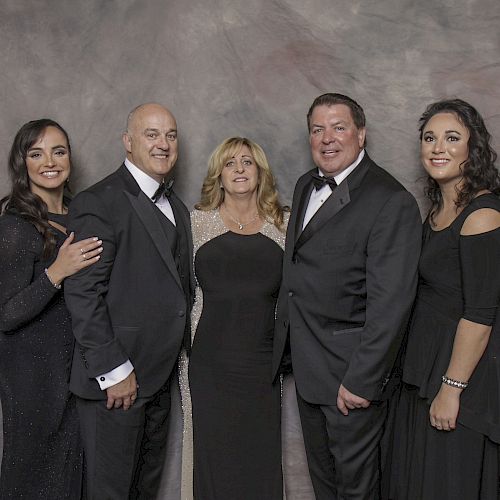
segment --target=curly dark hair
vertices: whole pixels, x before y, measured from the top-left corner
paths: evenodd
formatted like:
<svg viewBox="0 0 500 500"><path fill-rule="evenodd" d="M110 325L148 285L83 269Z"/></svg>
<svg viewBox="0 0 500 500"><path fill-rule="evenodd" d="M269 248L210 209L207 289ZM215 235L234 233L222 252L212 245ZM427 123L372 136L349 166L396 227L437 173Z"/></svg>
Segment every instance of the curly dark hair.
<svg viewBox="0 0 500 500"><path fill-rule="evenodd" d="M44 118L27 122L20 128L15 137L10 152L8 162L8 169L12 184L11 192L0 200L0 213L14 213L21 216L33 224L43 237L44 242L43 257L47 258L53 253L56 243L55 233L48 221L48 209L46 203L37 195L32 193L26 164L27 153L39 139L48 127L54 127L61 131L67 140L69 154L71 159L71 148L68 134L58 123L51 119Z"/></svg>
<svg viewBox="0 0 500 500"><path fill-rule="evenodd" d="M490 145L491 137L480 114L472 105L460 99L447 99L430 104L419 120L419 125L420 140L422 140L423 130L430 119L435 115L441 113L451 113L455 115L462 125L466 127L470 134L468 142L468 158L461 166L463 177L463 181L457 189L457 197L455 202L457 209L468 205L479 191L487 189L496 195L500 195L500 174L495 165L497 154ZM431 203L431 217L442 206L442 195L438 183L428 175L428 185L425 192Z"/></svg>

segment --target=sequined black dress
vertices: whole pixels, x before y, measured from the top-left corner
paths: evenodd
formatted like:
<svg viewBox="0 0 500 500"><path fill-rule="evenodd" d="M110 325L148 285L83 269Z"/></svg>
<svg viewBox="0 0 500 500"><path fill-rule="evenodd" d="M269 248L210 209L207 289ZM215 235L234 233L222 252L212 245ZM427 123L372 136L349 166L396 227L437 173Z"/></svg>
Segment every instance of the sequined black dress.
<svg viewBox="0 0 500 500"><path fill-rule="evenodd" d="M280 384L271 385L271 366L275 303L281 280L283 250L276 241L263 234L242 235L227 231L204 243L196 252L195 265L197 279L203 294L203 308L196 332L189 363L189 379L192 400L194 443L194 496L196 500L279 500L283 499L281 464L280 415ZM200 225L220 224L218 213L197 213L193 218L193 231Z"/></svg>
<svg viewBox="0 0 500 500"><path fill-rule="evenodd" d="M7 214L0 217L0 396L3 412L3 455L0 479L0 499L80 499L82 484L82 454L76 408L68 389L69 370L73 351L73 338L69 314L65 306L63 294L52 286L44 272L51 262L42 259L43 239L33 225L18 215ZM63 216L49 214L49 218L64 226ZM59 248L66 236L55 230Z"/></svg>

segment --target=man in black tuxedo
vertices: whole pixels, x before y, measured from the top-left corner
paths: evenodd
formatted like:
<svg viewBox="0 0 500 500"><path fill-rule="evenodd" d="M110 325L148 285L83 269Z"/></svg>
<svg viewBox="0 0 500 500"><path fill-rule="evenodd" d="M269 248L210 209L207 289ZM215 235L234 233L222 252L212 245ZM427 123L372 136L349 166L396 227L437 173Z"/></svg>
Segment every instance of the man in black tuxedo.
<svg viewBox="0 0 500 500"><path fill-rule="evenodd" d="M415 199L395 179L371 160L365 150L365 117L362 108L349 97L339 94L323 94L314 101L307 116L312 157L317 167L301 177L296 184L286 242L282 288L279 295L274 346L273 375L278 373L283 354L289 341L309 469L316 497L320 500L342 499L373 500L379 497L379 445L387 410L386 389L416 291L417 269L421 240L421 219Z"/></svg>
<svg viewBox="0 0 500 500"><path fill-rule="evenodd" d="M118 170L77 196L71 204L69 227L80 240L96 234L103 242L100 261L65 281L65 296L72 318L76 343L69 387L77 396L86 460L87 498L100 500L136 498L155 499L164 463L167 423L170 406L170 380L183 340L189 345L189 316L192 303L192 245L188 210L164 182L177 160L177 125L173 115L160 104L143 104L130 113L123 141L126 151L126 160Z"/></svg>

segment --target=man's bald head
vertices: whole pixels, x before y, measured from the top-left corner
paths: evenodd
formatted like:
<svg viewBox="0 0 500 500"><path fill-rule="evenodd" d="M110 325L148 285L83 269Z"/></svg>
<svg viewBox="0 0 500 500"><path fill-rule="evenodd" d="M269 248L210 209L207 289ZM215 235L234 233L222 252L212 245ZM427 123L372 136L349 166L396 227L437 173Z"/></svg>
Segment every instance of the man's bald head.
<svg viewBox="0 0 500 500"><path fill-rule="evenodd" d="M127 157L134 165L159 182L168 174L173 167L177 159L177 125L174 115L165 107L156 103L146 103L138 106L129 113L127 121L127 130L123 135L123 140L127 153Z"/></svg>

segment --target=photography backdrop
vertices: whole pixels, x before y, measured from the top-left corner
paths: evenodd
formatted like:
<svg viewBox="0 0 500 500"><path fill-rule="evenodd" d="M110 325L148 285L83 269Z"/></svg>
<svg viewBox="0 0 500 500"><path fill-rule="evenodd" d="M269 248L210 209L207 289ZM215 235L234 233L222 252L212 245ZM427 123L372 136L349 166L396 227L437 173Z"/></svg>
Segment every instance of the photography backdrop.
<svg viewBox="0 0 500 500"><path fill-rule="evenodd" d="M167 105L178 119L180 155L176 170L176 189L189 207L197 200L210 152L227 136L244 135L258 142L265 149L276 176L283 202L290 203L295 180L311 166L305 117L308 107L317 95L330 91L349 94L365 108L368 126L368 151L374 160L398 178L415 196L424 212L423 174L418 157L417 119L430 102L445 97L460 97L473 103L482 113L498 146L500 131L500 8L499 0L229 0L68 0L0 0L0 195L9 190L6 160L12 139L20 126L31 118L52 117L68 129L74 150L73 192L78 192L117 168L124 157L121 139L129 109L143 102L156 101ZM288 498L311 498L307 487L295 486ZM164 498L177 498L171 490Z"/></svg>

